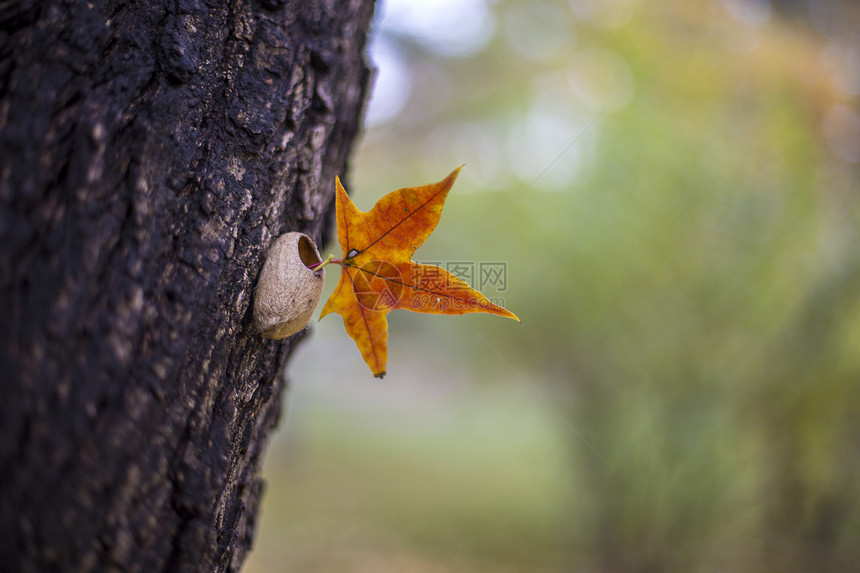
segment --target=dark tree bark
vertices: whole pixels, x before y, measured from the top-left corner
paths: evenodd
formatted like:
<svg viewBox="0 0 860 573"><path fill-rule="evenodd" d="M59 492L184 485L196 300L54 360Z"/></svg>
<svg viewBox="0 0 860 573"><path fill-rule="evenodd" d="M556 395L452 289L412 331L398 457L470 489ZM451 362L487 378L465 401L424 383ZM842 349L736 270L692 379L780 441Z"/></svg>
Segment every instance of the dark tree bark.
<svg viewBox="0 0 860 573"><path fill-rule="evenodd" d="M362 54L374 0L150 0L144 3L115 0L0 1L0 401L0 570L237 571L251 545L262 488L259 471L263 448L281 410L282 370L299 336L281 342L262 339L253 329L253 290L267 247L282 231L301 230L320 243L333 225L333 176L343 173L367 93L369 73Z"/></svg>

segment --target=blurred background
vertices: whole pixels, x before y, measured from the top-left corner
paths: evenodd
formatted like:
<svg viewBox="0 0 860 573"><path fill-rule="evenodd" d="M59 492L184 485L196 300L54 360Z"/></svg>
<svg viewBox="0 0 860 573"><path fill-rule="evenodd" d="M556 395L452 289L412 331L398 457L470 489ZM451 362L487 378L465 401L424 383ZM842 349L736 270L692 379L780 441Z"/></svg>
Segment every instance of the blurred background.
<svg viewBox="0 0 860 573"><path fill-rule="evenodd" d="M385 380L374 379L336 315L319 322L290 363L287 411L264 464L268 487L248 573L279 571L403 572L848 571L860 561L860 41L860 7L835 0L540 0L389 0L379 3L370 53L379 71L363 138L346 185L363 211L393 189L436 182L465 162L436 231L414 258L448 267L520 316L522 324L492 316L439 317L399 311L390 314L390 356ZM328 273L326 298L337 282L337 267ZM322 254L341 252L333 240Z"/></svg>

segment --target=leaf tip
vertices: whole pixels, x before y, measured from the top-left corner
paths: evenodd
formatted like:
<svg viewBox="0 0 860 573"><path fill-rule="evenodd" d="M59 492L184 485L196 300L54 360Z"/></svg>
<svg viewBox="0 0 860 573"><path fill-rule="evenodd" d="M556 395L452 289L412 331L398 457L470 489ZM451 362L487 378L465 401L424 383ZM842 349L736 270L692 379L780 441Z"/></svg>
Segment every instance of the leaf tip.
<svg viewBox="0 0 860 573"><path fill-rule="evenodd" d="M322 319L333 311L333 309L331 305L331 299L329 299L326 303L319 316L318 321Z"/></svg>
<svg viewBox="0 0 860 573"><path fill-rule="evenodd" d="M490 311L500 316L514 320L520 324L522 324L522 322L516 314L505 308L500 306L496 306L494 311Z"/></svg>

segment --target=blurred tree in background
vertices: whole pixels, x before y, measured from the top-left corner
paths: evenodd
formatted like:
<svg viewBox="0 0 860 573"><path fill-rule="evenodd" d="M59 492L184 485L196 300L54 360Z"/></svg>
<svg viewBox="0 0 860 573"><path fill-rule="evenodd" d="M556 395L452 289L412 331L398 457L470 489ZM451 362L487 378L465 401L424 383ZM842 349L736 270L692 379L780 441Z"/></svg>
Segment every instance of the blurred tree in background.
<svg viewBox="0 0 860 573"><path fill-rule="evenodd" d="M402 312L391 315L392 357L384 384L371 383L335 324L322 323L304 351L308 364L334 360L328 371L297 365L299 381L316 371L319 384L296 392L282 447L291 449L292 465L271 460L270 477L293 492L272 490L260 550L250 569L267 570L267 551L303 570L388 571L845 571L860 560L860 241L860 10L852 2L735 0L671 3L663 0L391 1L382 4L373 53L380 71L362 148L357 156L354 198L364 210L391 189L435 181L465 161L438 230L415 258L428 262L505 262L508 281L493 293L524 320L520 328L482 317L437 320Z"/></svg>

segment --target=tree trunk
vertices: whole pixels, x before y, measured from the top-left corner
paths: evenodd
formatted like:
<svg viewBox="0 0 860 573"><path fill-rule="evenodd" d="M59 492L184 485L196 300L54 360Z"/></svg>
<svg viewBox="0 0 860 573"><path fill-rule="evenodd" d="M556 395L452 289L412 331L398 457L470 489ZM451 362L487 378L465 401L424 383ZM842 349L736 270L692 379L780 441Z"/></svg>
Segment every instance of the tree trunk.
<svg viewBox="0 0 860 573"><path fill-rule="evenodd" d="M0 568L7 570L238 571L251 544L263 484L258 476L263 448L281 410L282 370L300 335L282 342L260 338L252 322L253 291L267 247L281 232L304 231L320 244L333 225L333 176L344 171L367 93L369 73L362 54L374 0L274 0L20 1L0 3L0 404Z"/></svg>

